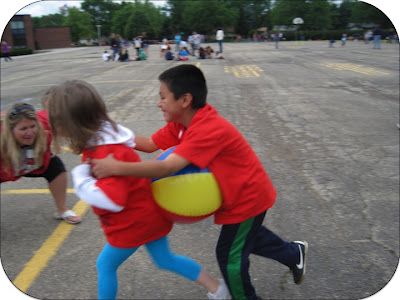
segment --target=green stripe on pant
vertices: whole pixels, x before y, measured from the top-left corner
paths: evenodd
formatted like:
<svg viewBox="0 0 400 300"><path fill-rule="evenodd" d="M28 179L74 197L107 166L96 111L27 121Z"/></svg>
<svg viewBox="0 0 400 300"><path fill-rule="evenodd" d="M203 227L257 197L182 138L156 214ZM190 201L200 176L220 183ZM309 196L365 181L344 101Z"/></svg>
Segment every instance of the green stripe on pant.
<svg viewBox="0 0 400 300"><path fill-rule="evenodd" d="M234 299L246 299L246 297L241 276L241 266L242 254L243 250L248 234L252 227L254 221L254 217L241 223L237 232L234 240L229 251L227 269L229 285L231 289L232 297Z"/></svg>

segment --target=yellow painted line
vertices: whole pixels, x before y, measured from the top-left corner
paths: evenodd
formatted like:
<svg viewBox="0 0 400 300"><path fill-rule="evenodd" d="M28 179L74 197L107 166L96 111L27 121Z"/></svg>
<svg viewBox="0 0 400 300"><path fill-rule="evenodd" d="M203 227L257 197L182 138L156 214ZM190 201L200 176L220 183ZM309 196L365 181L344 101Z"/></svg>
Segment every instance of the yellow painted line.
<svg viewBox="0 0 400 300"><path fill-rule="evenodd" d="M250 69L250 72L254 74L253 75L256 77L259 77L261 75L259 73L252 69Z"/></svg>
<svg viewBox="0 0 400 300"><path fill-rule="evenodd" d="M350 71L366 75L374 76L375 75L389 75L389 73L383 71L376 68L368 67L366 67L362 65L353 64L349 63L327 63L321 65L325 66L325 67L341 71Z"/></svg>
<svg viewBox="0 0 400 300"><path fill-rule="evenodd" d="M3 195L10 195L37 194L50 194L50 191L47 189L8 189L6 190L2 190L1 193ZM70 188L68 188L67 191L67 193L74 193L74 189Z"/></svg>
<svg viewBox="0 0 400 300"><path fill-rule="evenodd" d="M238 66L234 66L230 67L226 66L224 68L224 72L233 74L235 77L239 78L243 78L260 77L260 73L264 71L258 66L256 65L236 65Z"/></svg>
<svg viewBox="0 0 400 300"><path fill-rule="evenodd" d="M62 222L57 227L46 241L42 245L31 259L27 263L22 270L13 281L13 283L17 288L26 293L32 284L39 275L43 269L47 266L48 262L55 256L58 250L69 235L75 226L80 226L78 225L73 225ZM85 215L89 207L89 205L84 202L80 200L76 204L73 209L76 213L82 217Z"/></svg>

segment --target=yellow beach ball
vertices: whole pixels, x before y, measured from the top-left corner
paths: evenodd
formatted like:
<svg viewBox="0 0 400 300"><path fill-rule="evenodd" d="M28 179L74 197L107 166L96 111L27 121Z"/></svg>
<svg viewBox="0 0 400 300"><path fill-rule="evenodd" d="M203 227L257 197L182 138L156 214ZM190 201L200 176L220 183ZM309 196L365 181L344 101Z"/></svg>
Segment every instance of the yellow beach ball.
<svg viewBox="0 0 400 300"><path fill-rule="evenodd" d="M217 182L214 176L207 168L201 169L194 165L189 165L183 169L167 177L157 179L153 179L152 186L152 191L156 202L163 210L168 218L174 222L183 223L191 223L199 221L213 214L222 205L222 196ZM174 151L175 147L172 147L163 152L157 159L164 160Z"/></svg>

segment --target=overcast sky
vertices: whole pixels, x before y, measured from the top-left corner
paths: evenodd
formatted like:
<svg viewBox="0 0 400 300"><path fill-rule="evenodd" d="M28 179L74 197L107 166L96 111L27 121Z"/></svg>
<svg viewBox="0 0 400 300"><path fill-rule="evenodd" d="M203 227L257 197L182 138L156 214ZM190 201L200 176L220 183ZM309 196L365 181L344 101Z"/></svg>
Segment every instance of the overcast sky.
<svg viewBox="0 0 400 300"><path fill-rule="evenodd" d="M64 5L79 7L80 7L80 5L81 1L38 1L40 2L35 2L26 6L19 11L18 10L18 14L29 14L36 17L39 16L58 13L59 12L59 8L63 6Z"/></svg>
<svg viewBox="0 0 400 300"><path fill-rule="evenodd" d="M76 7L80 7L80 3L83 2L78 0L74 1L68 1L50 0L34 2L34 0L31 0L32 4L27 5L18 12L18 14L29 14L33 16L39 16L58 13L60 8L64 5L68 5L70 7L74 6ZM151 1L156 5L160 6L164 5L167 1L158 0L154 0L156 1ZM129 1L124 0L127 2Z"/></svg>

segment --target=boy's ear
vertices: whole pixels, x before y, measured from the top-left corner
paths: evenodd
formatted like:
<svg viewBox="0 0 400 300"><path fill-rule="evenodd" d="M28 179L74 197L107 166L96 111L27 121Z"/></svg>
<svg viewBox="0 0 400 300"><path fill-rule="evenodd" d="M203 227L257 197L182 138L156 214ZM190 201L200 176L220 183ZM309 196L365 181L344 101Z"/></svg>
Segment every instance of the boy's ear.
<svg viewBox="0 0 400 300"><path fill-rule="evenodd" d="M193 98L192 94L188 93L187 93L183 95L182 96L182 102L183 108L191 107L191 104L193 100Z"/></svg>

